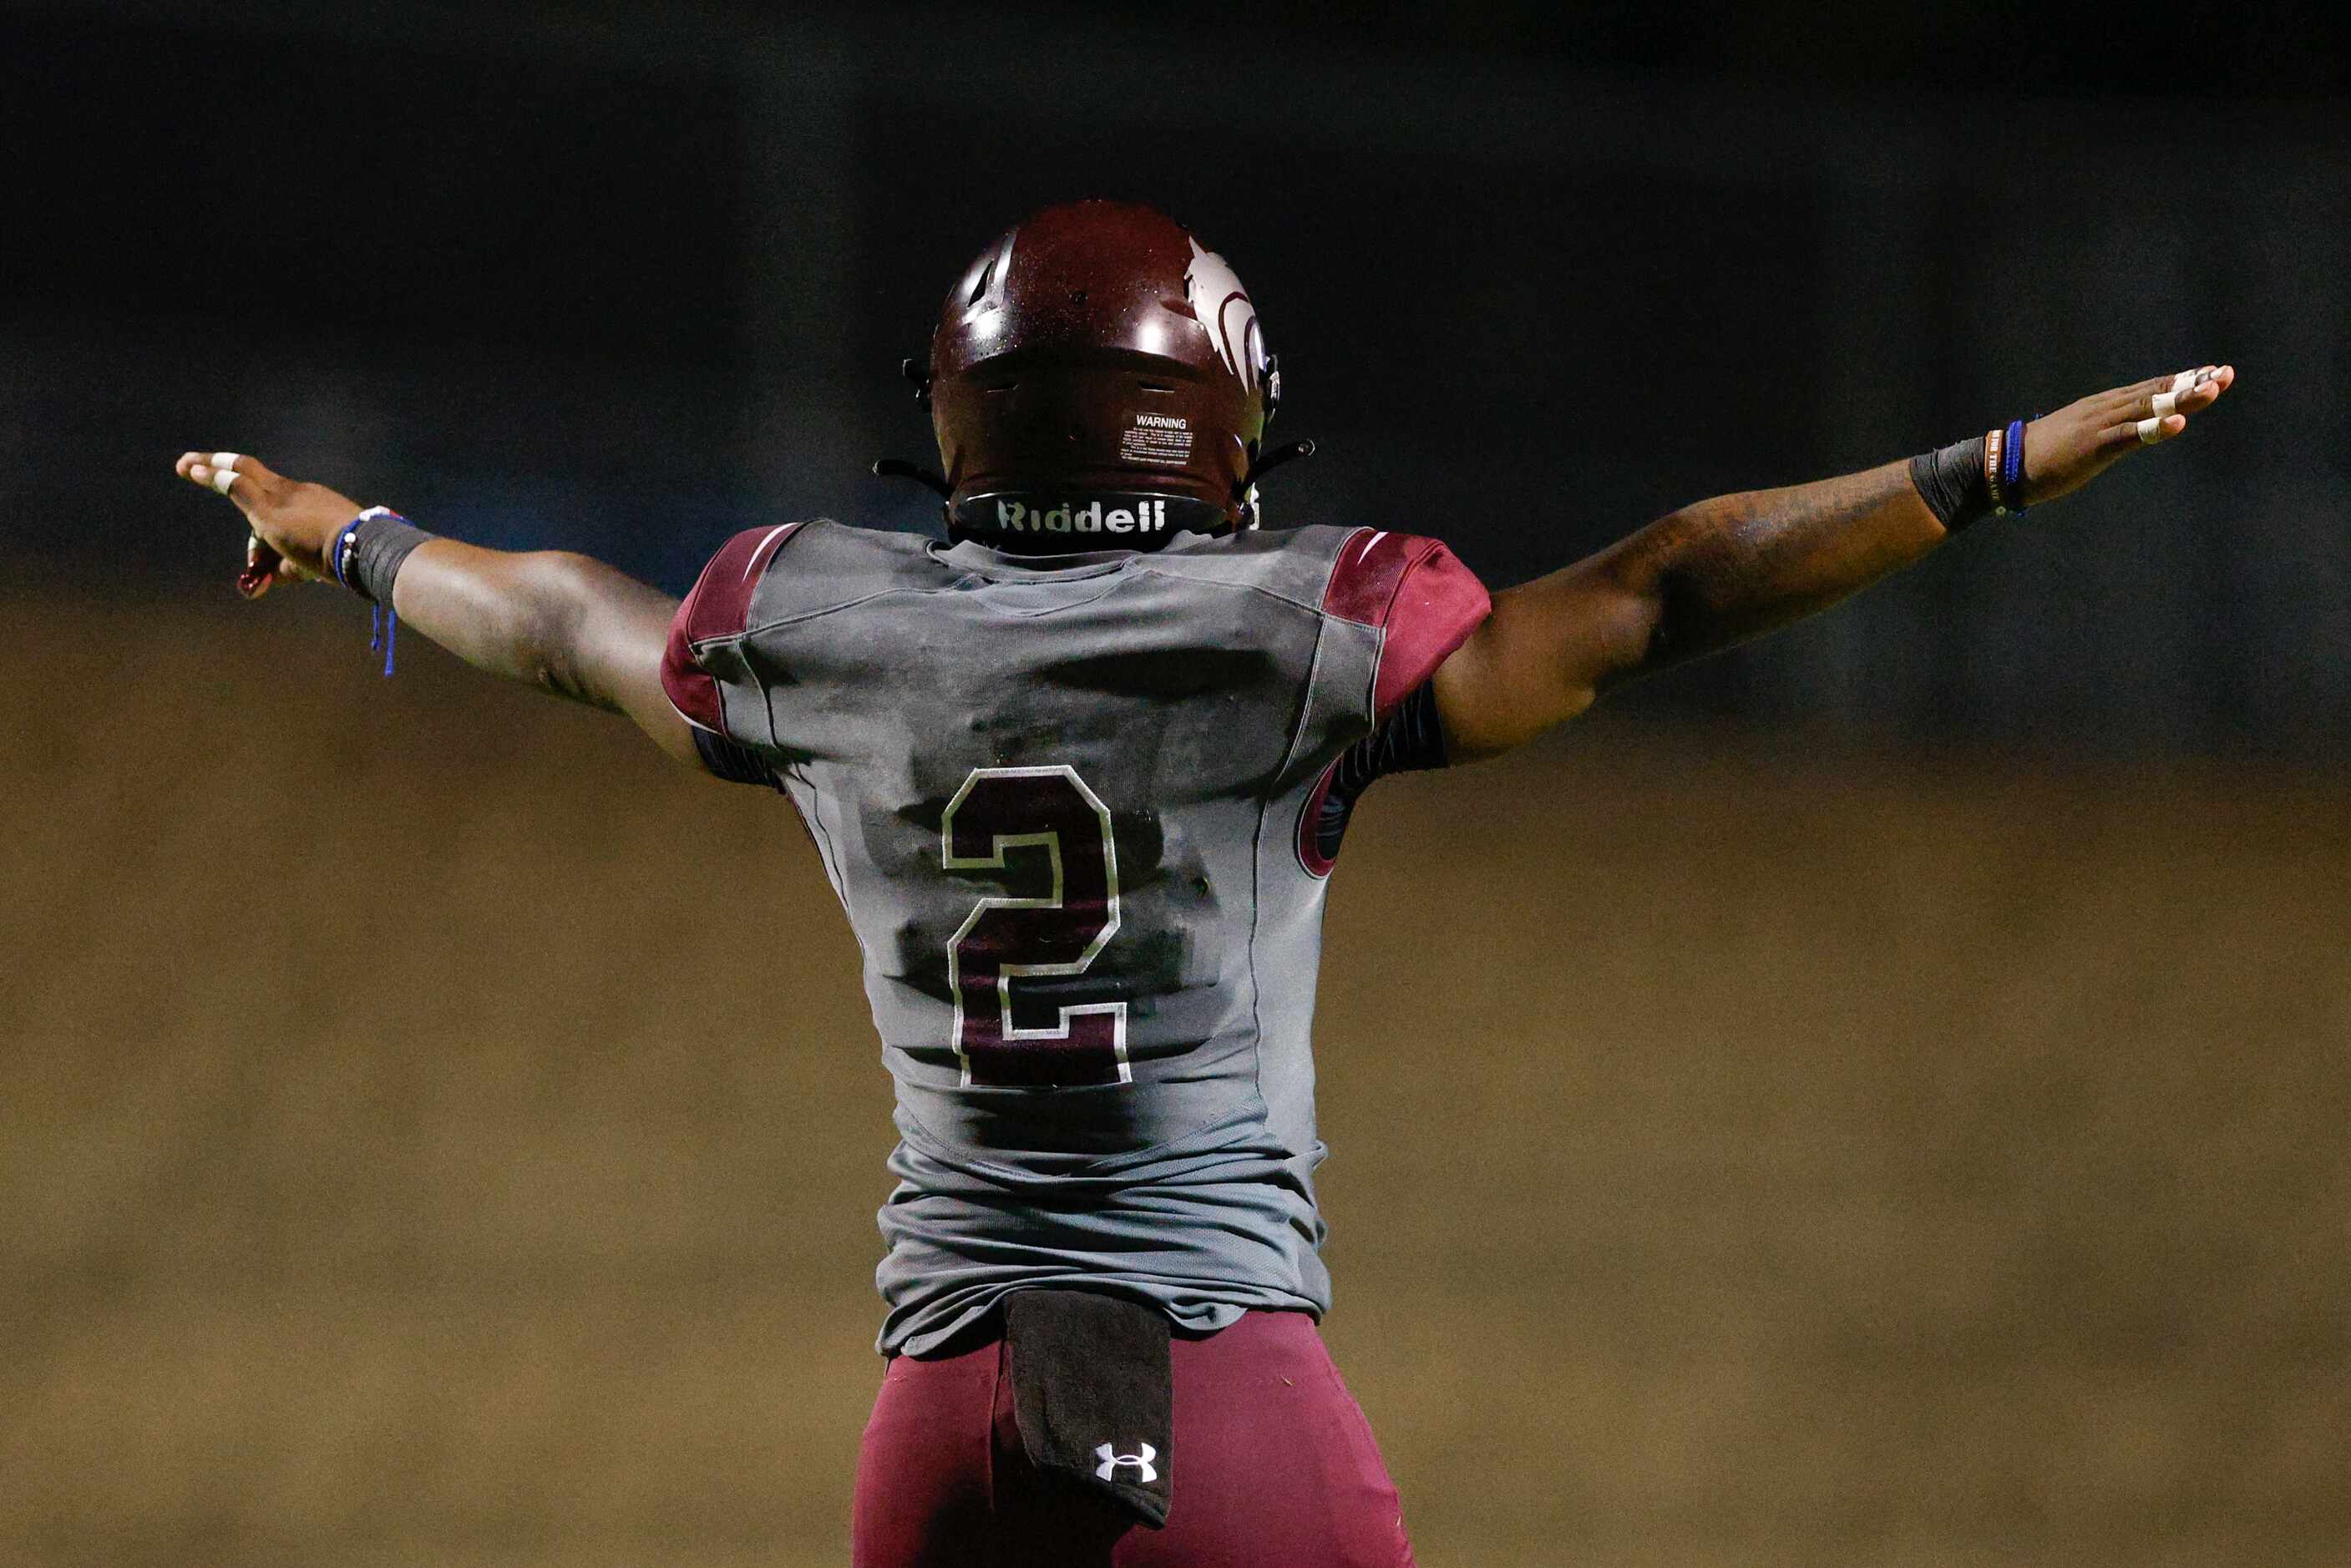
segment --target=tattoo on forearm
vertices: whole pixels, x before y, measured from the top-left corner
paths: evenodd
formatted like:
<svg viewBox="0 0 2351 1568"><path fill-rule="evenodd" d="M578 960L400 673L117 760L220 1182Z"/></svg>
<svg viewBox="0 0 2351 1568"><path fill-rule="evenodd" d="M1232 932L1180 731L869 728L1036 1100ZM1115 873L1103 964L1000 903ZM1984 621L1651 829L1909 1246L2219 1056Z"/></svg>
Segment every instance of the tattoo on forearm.
<svg viewBox="0 0 2351 1568"><path fill-rule="evenodd" d="M1926 553L1940 535L1901 463L1814 483L1715 498L1670 515L1633 535L1621 546L1620 571L1652 593L1657 610L1639 667L1652 670L1719 649L1824 607Z"/></svg>

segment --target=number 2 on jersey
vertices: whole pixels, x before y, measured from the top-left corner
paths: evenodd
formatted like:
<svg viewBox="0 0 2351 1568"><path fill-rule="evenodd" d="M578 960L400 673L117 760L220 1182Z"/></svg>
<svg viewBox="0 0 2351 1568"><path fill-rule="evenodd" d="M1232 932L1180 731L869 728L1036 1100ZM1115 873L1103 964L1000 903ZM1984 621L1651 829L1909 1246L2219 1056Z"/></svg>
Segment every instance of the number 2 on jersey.
<svg viewBox="0 0 2351 1568"><path fill-rule="evenodd" d="M1121 1001L1016 1007L1015 981L1023 977L1072 977L1083 974L1121 926L1116 854L1109 809L1070 765L975 768L948 803L941 821L942 866L948 873L1024 873L1045 885L1037 897L984 896L948 941L948 976L955 1006L955 1044L965 1085L1063 1086L1132 1082L1125 1041L1126 1004ZM1050 1022L1022 1026L1015 1014L1034 1010L1052 1014Z"/></svg>

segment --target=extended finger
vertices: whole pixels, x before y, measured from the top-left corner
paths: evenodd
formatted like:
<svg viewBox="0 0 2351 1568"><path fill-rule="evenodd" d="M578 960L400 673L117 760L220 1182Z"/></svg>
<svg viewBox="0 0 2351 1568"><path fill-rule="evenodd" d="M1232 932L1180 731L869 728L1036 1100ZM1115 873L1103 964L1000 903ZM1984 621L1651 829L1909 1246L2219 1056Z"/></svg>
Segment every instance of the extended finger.
<svg viewBox="0 0 2351 1568"><path fill-rule="evenodd" d="M2178 372L2165 386L2149 395L2137 411L2140 419L2162 420L2176 411L2189 411L2207 405L2217 393L2207 391L2219 369L2215 365Z"/></svg>
<svg viewBox="0 0 2351 1568"><path fill-rule="evenodd" d="M2232 366L2205 366L2196 370L2180 372L2164 390L2152 394L2142 415L2131 421L2135 438L2145 444L2155 444L2178 434L2186 428L2184 416L2201 412L2211 406L2235 379Z"/></svg>
<svg viewBox="0 0 2351 1568"><path fill-rule="evenodd" d="M2179 434L2185 427L2185 414L2199 411L2219 396L2219 367L2205 366L2139 384L2105 410L2106 421L2098 433L2102 443L2129 440L2150 446Z"/></svg>
<svg viewBox="0 0 2351 1568"><path fill-rule="evenodd" d="M2173 438L2186 430L2189 421L2184 414L2174 412L2167 415L2127 420L2102 430L2098 436L2102 445L2157 444Z"/></svg>
<svg viewBox="0 0 2351 1568"><path fill-rule="evenodd" d="M225 451L208 453L193 452L183 454L178 466L181 474L193 483L214 490L218 494L230 495L243 454Z"/></svg>
<svg viewBox="0 0 2351 1568"><path fill-rule="evenodd" d="M2179 392L2195 385L2199 376L2209 373L2210 367L2147 378L2138 382L2116 388L2089 400L2103 423L2160 417L2174 410L2168 404L2159 411L2154 407L2154 399L2169 393L2176 399Z"/></svg>
<svg viewBox="0 0 2351 1568"><path fill-rule="evenodd" d="M243 475L239 465L249 461L237 452L223 451L206 454L191 454L195 461L182 460L186 465L182 472L193 483L204 486L224 496L235 498L235 484Z"/></svg>
<svg viewBox="0 0 2351 1568"><path fill-rule="evenodd" d="M256 486L245 481L265 482L276 478L270 470L255 456L226 451L210 452L193 452L183 453L175 467L183 477L231 499L253 500Z"/></svg>
<svg viewBox="0 0 2351 1568"><path fill-rule="evenodd" d="M2135 407L2144 413L2148 400L2153 395L2168 389L2177 378L2175 374L2168 373L2116 388L2103 394L2096 400L2101 407L2112 410L2118 417L2123 410Z"/></svg>

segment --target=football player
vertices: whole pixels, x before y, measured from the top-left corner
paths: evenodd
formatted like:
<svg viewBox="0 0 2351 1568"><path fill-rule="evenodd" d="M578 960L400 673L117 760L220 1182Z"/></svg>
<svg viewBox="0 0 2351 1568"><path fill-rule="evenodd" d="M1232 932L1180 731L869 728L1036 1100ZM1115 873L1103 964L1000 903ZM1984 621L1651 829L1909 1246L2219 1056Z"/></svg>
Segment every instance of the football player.
<svg viewBox="0 0 2351 1568"><path fill-rule="evenodd" d="M1304 445L1268 445L1281 379L1248 294L1221 257L1148 208L1090 201L1040 212L993 243L951 288L915 382L931 407L942 471L877 465L934 485L946 508L945 541L817 521L754 528L723 545L682 604L576 554L507 554L455 542L235 453L186 453L178 472L234 500L250 524L247 592L287 577L337 581L475 666L625 714L674 757L721 779L780 791L805 823L863 950L863 979L896 1096L895 1189L882 1211L884 1378L859 1459L853 1559L865 1568L1011 1563L1366 1565L1410 1563L1395 1487L1315 1329L1327 1303L1310 1044L1324 891L1353 800L1382 774L1489 758L1578 713L1614 686L1809 615L1933 550L1976 520L2064 496L2127 453L2177 437L2232 384L2225 365L2151 379L1867 472L1698 502L1560 572L1493 596L1436 539L1378 526L1259 529L1259 481Z"/></svg>

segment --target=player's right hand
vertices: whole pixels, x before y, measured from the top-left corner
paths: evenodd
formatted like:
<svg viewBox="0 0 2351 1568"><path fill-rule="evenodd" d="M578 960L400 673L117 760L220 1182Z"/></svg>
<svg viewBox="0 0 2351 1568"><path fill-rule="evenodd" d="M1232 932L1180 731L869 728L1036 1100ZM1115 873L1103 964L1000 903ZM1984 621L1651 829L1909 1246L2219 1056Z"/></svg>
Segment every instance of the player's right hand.
<svg viewBox="0 0 2351 1568"><path fill-rule="evenodd" d="M179 458L175 471L186 481L208 490L220 490L214 459L234 456L225 492L245 515L254 537L277 557L273 576L288 580L315 579L329 575L323 556L337 535L362 509L358 503L325 486L280 476L252 455L189 451ZM265 575L249 593L256 596L270 579Z"/></svg>

